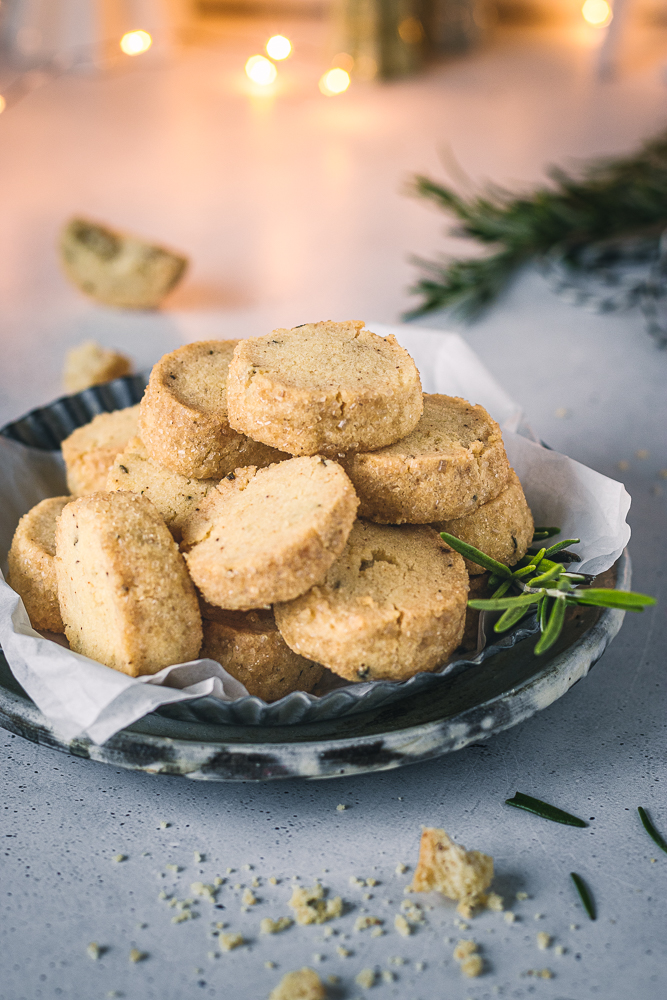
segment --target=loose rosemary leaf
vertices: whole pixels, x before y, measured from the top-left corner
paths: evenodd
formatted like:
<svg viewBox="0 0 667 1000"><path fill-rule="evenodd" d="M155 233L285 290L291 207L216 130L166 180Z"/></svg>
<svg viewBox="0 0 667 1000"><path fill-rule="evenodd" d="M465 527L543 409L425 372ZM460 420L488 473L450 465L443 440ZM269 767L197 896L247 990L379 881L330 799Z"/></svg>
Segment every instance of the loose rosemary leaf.
<svg viewBox="0 0 667 1000"><path fill-rule="evenodd" d="M497 575L503 578L509 578L512 574L508 567L482 552L473 546L443 531L440 536L449 546L469 560L483 566Z"/></svg>
<svg viewBox="0 0 667 1000"><path fill-rule="evenodd" d="M578 603L583 604L614 608L631 611L643 611L645 606L655 605L656 601L653 597L637 593L611 589L597 588L592 588L584 590L575 590L572 595Z"/></svg>
<svg viewBox="0 0 667 1000"><path fill-rule="evenodd" d="M589 917L592 921L596 920L596 910L595 905L589 890L584 881L577 873L571 872L570 876L575 886L586 911Z"/></svg>
<svg viewBox="0 0 667 1000"><path fill-rule="evenodd" d="M655 827L647 813L642 807L638 807L638 812L642 823L646 831L661 850L667 853L667 842Z"/></svg>
<svg viewBox="0 0 667 1000"><path fill-rule="evenodd" d="M532 813L548 820L562 824L581 828L589 826L586 822L579 818L547 803L533 797L517 791L513 798L505 800L506 804Z"/></svg>

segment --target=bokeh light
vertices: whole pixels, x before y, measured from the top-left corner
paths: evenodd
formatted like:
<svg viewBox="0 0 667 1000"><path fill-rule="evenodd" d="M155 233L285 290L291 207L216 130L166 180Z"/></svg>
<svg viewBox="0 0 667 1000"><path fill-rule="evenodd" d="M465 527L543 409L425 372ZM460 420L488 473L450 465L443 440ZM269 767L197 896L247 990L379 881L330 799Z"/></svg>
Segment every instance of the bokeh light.
<svg viewBox="0 0 667 1000"><path fill-rule="evenodd" d="M1 94L0 96L0 114L5 110L6 106L6 100Z"/></svg>
<svg viewBox="0 0 667 1000"><path fill-rule="evenodd" d="M590 24L597 27L603 27L610 23L613 15L610 5L606 0L585 0L582 9L582 17Z"/></svg>
<svg viewBox="0 0 667 1000"><path fill-rule="evenodd" d="M321 78L319 82L319 88L321 92L327 96L333 96L342 93L347 90L350 84L350 77L348 73L341 68L333 68L325 73Z"/></svg>
<svg viewBox="0 0 667 1000"><path fill-rule="evenodd" d="M338 52L332 60L331 65L336 68L341 68L350 74L355 64L354 58L349 53L343 52Z"/></svg>
<svg viewBox="0 0 667 1000"><path fill-rule="evenodd" d="M137 30L126 33L120 40L120 48L126 55L135 56L145 52L152 46L152 37L148 32L141 30Z"/></svg>
<svg viewBox="0 0 667 1000"><path fill-rule="evenodd" d="M266 52L271 58L278 61L283 60L289 57L292 51L292 46L290 40L281 35L275 35L270 38L266 44Z"/></svg>
<svg viewBox="0 0 667 1000"><path fill-rule="evenodd" d="M267 86L273 83L277 76L277 70L273 63L261 55L256 55L249 58L245 65L245 71L248 77L256 84L263 86Z"/></svg>

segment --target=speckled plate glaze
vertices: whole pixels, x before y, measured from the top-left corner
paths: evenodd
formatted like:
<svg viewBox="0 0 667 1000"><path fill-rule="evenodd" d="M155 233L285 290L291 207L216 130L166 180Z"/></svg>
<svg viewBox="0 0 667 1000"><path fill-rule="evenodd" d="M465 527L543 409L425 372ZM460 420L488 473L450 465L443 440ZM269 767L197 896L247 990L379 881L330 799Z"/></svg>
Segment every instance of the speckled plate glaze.
<svg viewBox="0 0 667 1000"><path fill-rule="evenodd" d="M570 609L563 633L551 651L540 659L533 655L534 635L457 675L443 678L437 690L426 690L372 711L318 723L284 726L213 725L168 718L165 713L149 715L99 746L86 739L63 741L15 681L2 657L0 661L0 726L16 734L63 752L133 770L218 781L261 781L295 777L322 778L386 770L433 758L490 737L521 722L553 703L589 672L622 626L623 611L579 607ZM631 580L630 559L625 552L613 569L599 579L600 585L629 589Z"/></svg>

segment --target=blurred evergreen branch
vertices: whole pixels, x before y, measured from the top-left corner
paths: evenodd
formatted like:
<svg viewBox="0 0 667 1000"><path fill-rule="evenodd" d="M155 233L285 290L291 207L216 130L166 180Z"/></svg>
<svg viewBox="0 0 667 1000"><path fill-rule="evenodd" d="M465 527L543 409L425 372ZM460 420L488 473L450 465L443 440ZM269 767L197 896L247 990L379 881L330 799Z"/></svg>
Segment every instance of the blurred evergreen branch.
<svg viewBox="0 0 667 1000"><path fill-rule="evenodd" d="M451 231L455 235L475 240L490 251L485 256L470 258L445 258L437 262L415 259L425 275L409 290L423 299L405 318L414 318L436 309L449 308L468 320L476 317L497 298L523 264L559 251L570 267L577 269L579 253L588 246L631 237L658 236L667 225L667 132L644 144L638 152L628 157L596 160L585 165L577 176L555 166L546 173L553 183L521 197L493 184L469 198L424 176L415 177L411 190L415 196L428 199L459 221Z"/></svg>

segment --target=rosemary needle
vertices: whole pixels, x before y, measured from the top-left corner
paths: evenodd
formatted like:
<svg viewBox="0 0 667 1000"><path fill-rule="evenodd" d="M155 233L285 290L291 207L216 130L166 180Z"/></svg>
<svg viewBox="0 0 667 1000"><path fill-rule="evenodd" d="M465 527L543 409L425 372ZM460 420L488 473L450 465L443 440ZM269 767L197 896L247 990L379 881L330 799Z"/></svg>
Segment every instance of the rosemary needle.
<svg viewBox="0 0 667 1000"><path fill-rule="evenodd" d="M577 873L571 872L570 876L577 890L583 905L590 919L595 921L596 917L596 912L595 905L589 890L584 881Z"/></svg>
<svg viewBox="0 0 667 1000"><path fill-rule="evenodd" d="M579 818L560 809L533 797L517 791L513 798L505 800L506 804L532 813L541 817L560 824L583 828L589 826L586 822Z"/></svg>
<svg viewBox="0 0 667 1000"><path fill-rule="evenodd" d="M642 807L638 807L638 812L642 823L646 831L660 849L667 853L667 843L665 840L655 827L652 822L647 813Z"/></svg>

